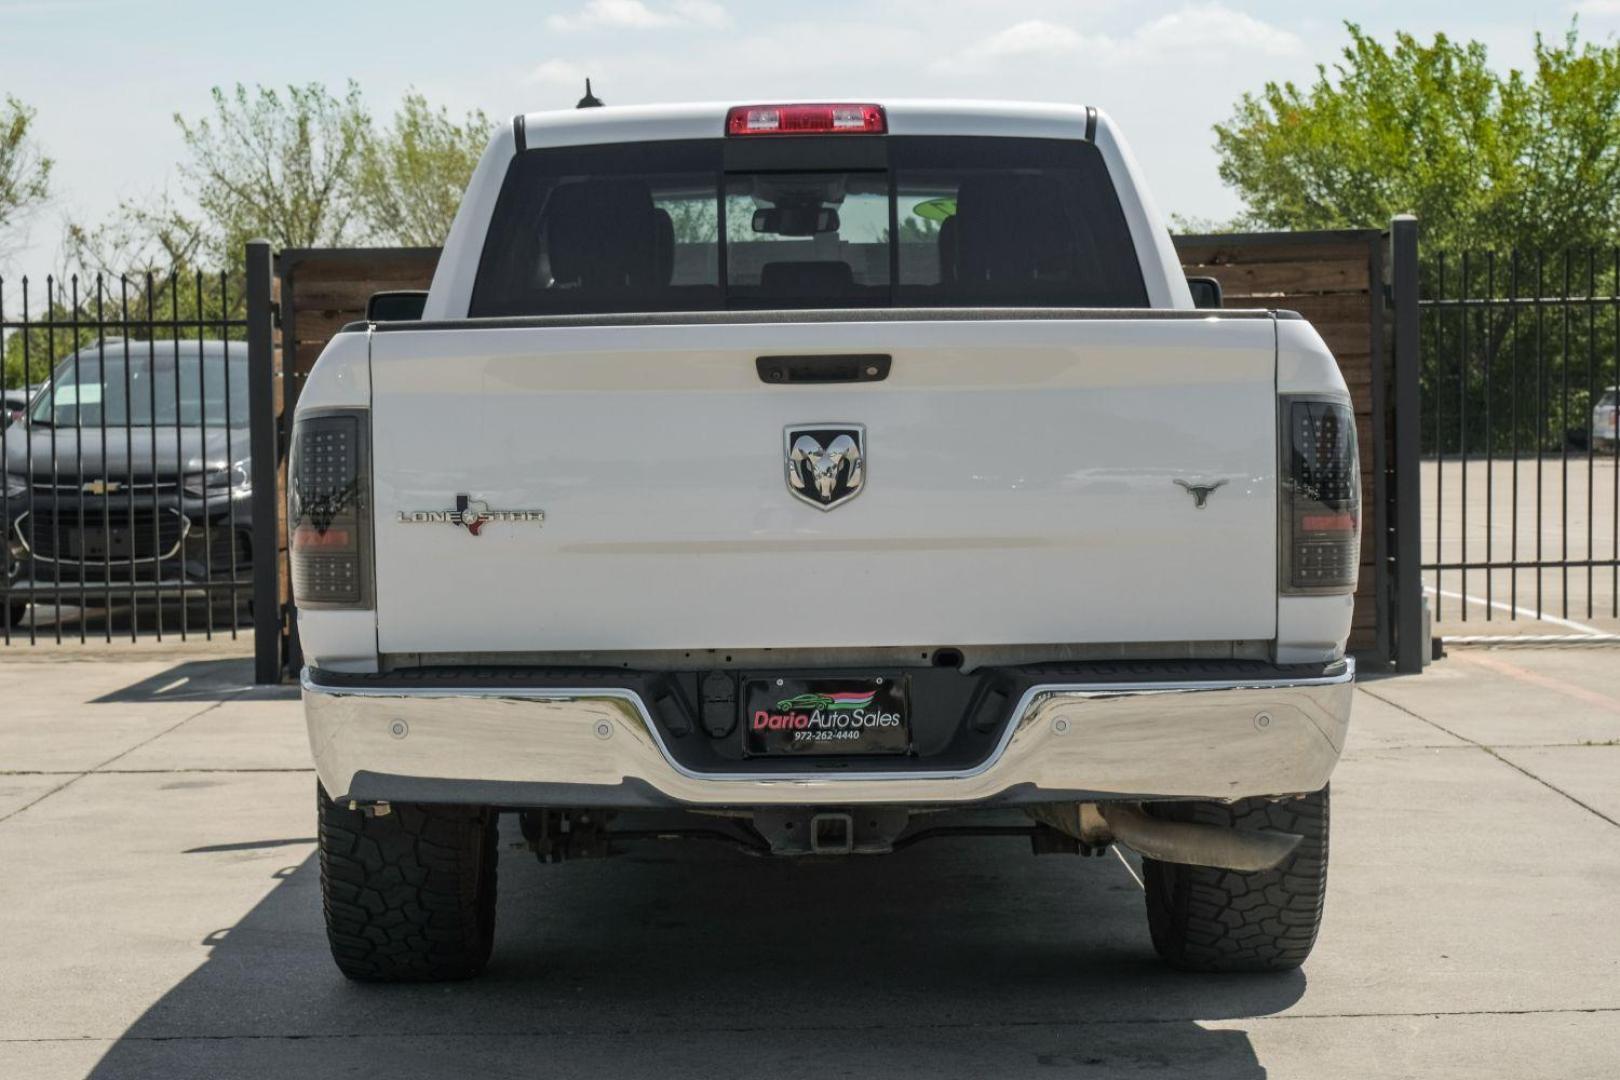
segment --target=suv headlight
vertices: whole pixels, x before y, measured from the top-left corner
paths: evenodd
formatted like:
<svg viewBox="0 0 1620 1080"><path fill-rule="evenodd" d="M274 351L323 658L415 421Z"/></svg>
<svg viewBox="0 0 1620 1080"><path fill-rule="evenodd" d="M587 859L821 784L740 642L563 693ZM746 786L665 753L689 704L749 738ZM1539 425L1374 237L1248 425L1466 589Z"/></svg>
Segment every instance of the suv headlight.
<svg viewBox="0 0 1620 1080"><path fill-rule="evenodd" d="M248 462L244 460L235 463L227 469L211 470L205 473L189 473L184 476L182 486L186 494L199 499L228 492L233 495L243 495L251 492L251 476Z"/></svg>
<svg viewBox="0 0 1620 1080"><path fill-rule="evenodd" d="M26 475L6 472L4 477L5 489L5 497L10 498L18 498L26 495L30 489Z"/></svg>

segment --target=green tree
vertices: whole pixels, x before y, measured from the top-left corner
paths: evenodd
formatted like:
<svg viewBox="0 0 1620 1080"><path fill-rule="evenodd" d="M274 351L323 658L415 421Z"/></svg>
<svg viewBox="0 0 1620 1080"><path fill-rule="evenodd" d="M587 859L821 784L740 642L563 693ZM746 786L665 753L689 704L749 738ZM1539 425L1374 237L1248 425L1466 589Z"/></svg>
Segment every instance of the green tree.
<svg viewBox="0 0 1620 1080"><path fill-rule="evenodd" d="M33 134L36 112L8 94L0 104L0 238L48 198L53 161L41 151Z"/></svg>
<svg viewBox="0 0 1620 1080"><path fill-rule="evenodd" d="M1309 88L1273 83L1241 99L1231 120L1216 127L1221 177L1241 194L1248 209L1237 225L1253 228L1303 229L1381 225L1397 212L1416 212L1422 233L1421 289L1434 298L1609 295L1618 283L1609 253L1596 250L1620 239L1620 42L1582 43L1575 24L1557 40L1538 38L1527 71L1492 69L1483 44L1399 34L1387 45L1347 23L1350 41L1337 65L1321 67ZM1585 429L1592 395L1610 378L1596 362L1619 333L1612 310L1592 305L1572 319L1568 309L1483 304L1436 309L1422 320L1422 393L1436 404L1435 420L1423 430L1425 450L1473 451L1556 450Z"/></svg>
<svg viewBox="0 0 1620 1080"><path fill-rule="evenodd" d="M10 333L3 346L3 386L37 385L48 376L56 361L79 349L93 347L99 339L161 340L245 338L243 328L223 325L226 320L241 320L244 306L240 271L203 271L190 264L164 265L158 260L146 265L114 263L102 270L86 255L82 270L27 280L27 328ZM20 320L23 315L23 280L7 284L7 318Z"/></svg>
<svg viewBox="0 0 1620 1080"><path fill-rule="evenodd" d="M60 286L54 276L41 280L20 278L6 281L5 299L7 319L21 320L26 306L30 328L13 330L4 338L4 347L0 354L0 384L9 389L37 387L48 378L56 358L63 352L71 351L71 330L59 334L58 325L71 325L72 317L66 289Z"/></svg>
<svg viewBox="0 0 1620 1080"><path fill-rule="evenodd" d="M201 219L185 212L165 193L153 199L125 199L108 219L95 227L70 222L65 229L63 247L68 266L84 275L101 274L109 278L121 275L142 276L146 274L167 275L181 268L196 266L213 254L209 245L216 243Z"/></svg>
<svg viewBox="0 0 1620 1080"><path fill-rule="evenodd" d="M1532 70L1499 73L1489 66L1484 44L1455 42L1441 33L1427 43L1400 32L1388 46L1349 23L1350 42L1337 65L1320 67L1310 87L1274 82L1240 100L1231 119L1215 127L1220 176L1243 197L1247 210L1235 225L1248 228L1301 229L1380 226L1398 212L1418 214L1427 246L1560 249L1612 240L1620 228L1620 42L1582 43L1573 24L1559 41L1537 35Z"/></svg>
<svg viewBox="0 0 1620 1080"><path fill-rule="evenodd" d="M356 84L350 81L343 97L336 97L320 84L287 87L284 94L268 87L236 85L232 92L214 88L212 114L195 119L174 115L189 158L178 167L182 185L205 225L208 261L226 266L238 262L244 241L259 235L269 238L277 249L341 245L355 241L363 232L355 190L356 180L372 123Z"/></svg>
<svg viewBox="0 0 1620 1080"><path fill-rule="evenodd" d="M69 223L63 235L64 266L54 275L29 279L28 328L9 335L3 351L4 386L35 385L47 378L55 362L81 348L92 348L99 339L159 340L245 337L241 328L221 325L225 320L240 319L245 309L240 258L220 265L227 269L203 269L211 240L200 220L184 213L165 195L149 200L126 200L106 221L91 228ZM8 289L6 298L12 318L22 318L21 280Z"/></svg>
<svg viewBox="0 0 1620 1080"><path fill-rule="evenodd" d="M469 112L459 122L442 107L434 109L422 94L413 90L407 93L395 114L391 127L365 143L356 184L356 197L368 231L379 242L413 246L435 246L444 242L470 177L490 136L491 121L480 109Z"/></svg>

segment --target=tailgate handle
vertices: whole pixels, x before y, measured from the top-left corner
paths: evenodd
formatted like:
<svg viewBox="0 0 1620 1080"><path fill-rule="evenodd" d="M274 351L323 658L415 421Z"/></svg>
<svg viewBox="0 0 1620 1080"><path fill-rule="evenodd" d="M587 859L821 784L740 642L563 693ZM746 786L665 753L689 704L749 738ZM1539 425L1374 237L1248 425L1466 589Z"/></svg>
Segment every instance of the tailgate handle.
<svg viewBox="0 0 1620 1080"><path fill-rule="evenodd" d="M892 360L888 354L842 354L836 355L762 356L757 358L756 365L760 380L773 384L815 384L882 381L888 376Z"/></svg>

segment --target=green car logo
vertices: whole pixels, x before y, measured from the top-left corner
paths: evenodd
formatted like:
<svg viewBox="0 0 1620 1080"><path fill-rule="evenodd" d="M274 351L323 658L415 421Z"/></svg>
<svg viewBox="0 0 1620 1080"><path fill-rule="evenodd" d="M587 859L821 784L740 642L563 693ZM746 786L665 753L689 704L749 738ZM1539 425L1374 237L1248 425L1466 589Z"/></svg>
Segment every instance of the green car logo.
<svg viewBox="0 0 1620 1080"><path fill-rule="evenodd" d="M827 709L833 705L833 700L826 695L815 693L804 693L777 702L777 708L784 711L790 711L796 709Z"/></svg>
<svg viewBox="0 0 1620 1080"><path fill-rule="evenodd" d="M871 706L876 696L876 692L857 692L807 693L781 700L777 703L777 707L782 710L802 709L838 711L850 711Z"/></svg>

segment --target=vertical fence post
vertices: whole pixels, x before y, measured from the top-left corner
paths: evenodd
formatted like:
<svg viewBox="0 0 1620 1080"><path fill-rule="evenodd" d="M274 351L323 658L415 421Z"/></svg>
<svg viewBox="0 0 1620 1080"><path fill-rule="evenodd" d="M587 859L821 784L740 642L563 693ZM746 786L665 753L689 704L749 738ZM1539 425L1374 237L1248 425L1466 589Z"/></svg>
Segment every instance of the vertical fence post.
<svg viewBox="0 0 1620 1080"><path fill-rule="evenodd" d="M1395 655L1397 672L1420 673L1428 644L1423 633L1423 589L1421 575L1420 372L1418 220L1410 215L1399 215L1391 221L1394 379L1395 491L1394 520Z"/></svg>
<svg viewBox="0 0 1620 1080"><path fill-rule="evenodd" d="M253 617L255 648L255 682L280 683L282 676L282 616L280 603L277 495L279 467L279 444L274 396L272 302L271 296L272 258L269 241L255 240L246 243L245 293L248 346L250 429L253 494Z"/></svg>

